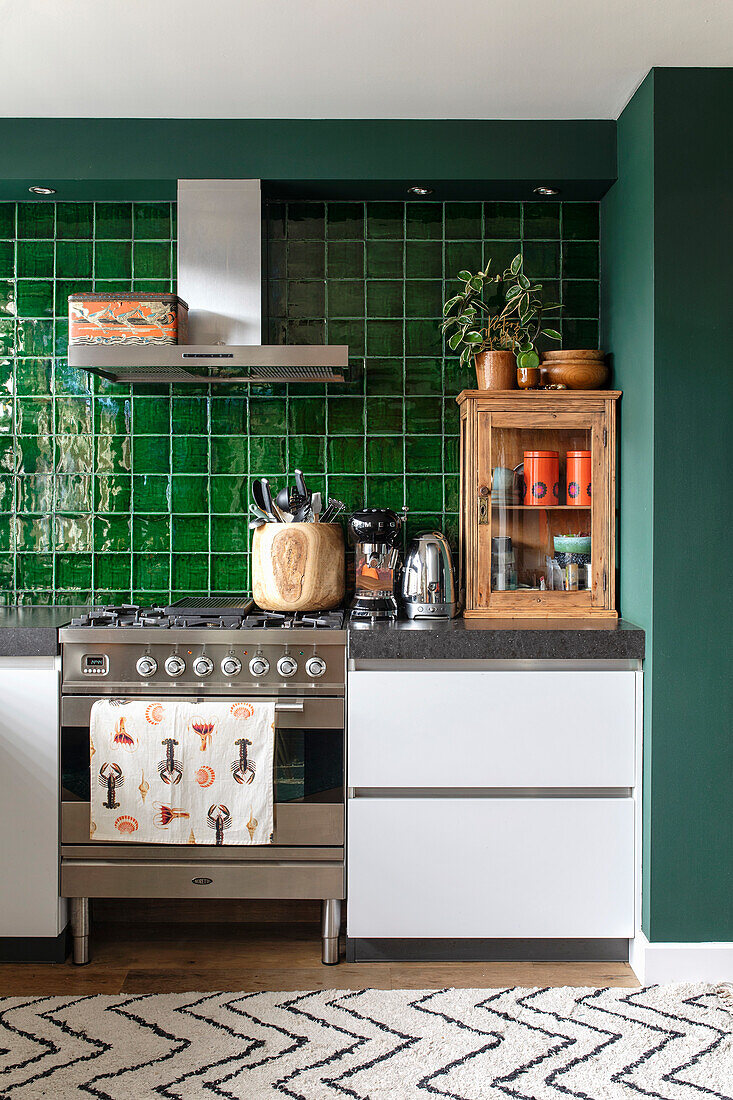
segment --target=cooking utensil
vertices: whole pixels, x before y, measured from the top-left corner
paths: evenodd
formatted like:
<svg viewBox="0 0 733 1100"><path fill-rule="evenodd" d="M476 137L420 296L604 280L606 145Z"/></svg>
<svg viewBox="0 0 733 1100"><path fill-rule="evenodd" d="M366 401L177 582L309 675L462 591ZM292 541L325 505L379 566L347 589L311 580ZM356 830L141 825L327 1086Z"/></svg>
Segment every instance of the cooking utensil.
<svg viewBox="0 0 733 1100"><path fill-rule="evenodd" d="M262 522L269 522L269 518L265 512L255 504L251 503L249 506L249 511L254 517Z"/></svg>
<svg viewBox="0 0 733 1100"><path fill-rule="evenodd" d="M286 511L292 513L296 511L299 504L297 490L293 487L285 487L279 490L275 498L275 503L281 511Z"/></svg>
<svg viewBox="0 0 733 1100"><path fill-rule="evenodd" d="M276 520L267 502L264 489L264 479L254 479L252 487L252 493L255 505L265 516L268 522L275 522ZM268 487L268 497L269 495L269 485ZM269 503L272 503L270 498Z"/></svg>
<svg viewBox="0 0 733 1100"><path fill-rule="evenodd" d="M328 505L327 507L320 517L320 522L325 523L332 522L345 508L344 502L334 498L328 498Z"/></svg>
<svg viewBox="0 0 733 1100"><path fill-rule="evenodd" d="M295 468L294 473L296 484L297 493L302 498L310 497L310 494L307 488L302 471Z"/></svg>

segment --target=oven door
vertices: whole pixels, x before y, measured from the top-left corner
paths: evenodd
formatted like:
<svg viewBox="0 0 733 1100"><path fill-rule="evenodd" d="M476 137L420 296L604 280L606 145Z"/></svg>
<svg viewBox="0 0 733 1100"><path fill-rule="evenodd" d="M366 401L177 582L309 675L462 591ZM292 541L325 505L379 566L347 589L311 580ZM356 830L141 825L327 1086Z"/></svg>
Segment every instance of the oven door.
<svg viewBox="0 0 733 1100"><path fill-rule="evenodd" d="M342 846L344 839L344 699L335 697L275 699L274 832L272 845L207 847L207 858L251 858L260 859L275 846L281 858L288 848L288 858L315 857L314 850ZM190 860L191 850L187 846L98 843L89 840L90 811L89 722L92 705L100 696L63 696L61 704L61 820L62 855L126 858L177 858L175 853ZM196 696L176 697L196 702ZM336 853L323 853L332 859ZM74 845L73 853L64 849Z"/></svg>

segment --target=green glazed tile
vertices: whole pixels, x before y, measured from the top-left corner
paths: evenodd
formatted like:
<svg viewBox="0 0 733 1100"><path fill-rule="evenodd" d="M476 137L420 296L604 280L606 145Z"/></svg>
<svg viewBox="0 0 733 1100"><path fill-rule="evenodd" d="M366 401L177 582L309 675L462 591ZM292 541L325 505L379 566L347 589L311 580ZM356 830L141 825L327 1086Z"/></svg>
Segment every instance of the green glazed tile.
<svg viewBox="0 0 733 1100"><path fill-rule="evenodd" d="M325 276L325 244L321 241L290 240L287 249L287 271L289 279L308 278L321 278Z"/></svg>
<svg viewBox="0 0 733 1100"><path fill-rule="evenodd" d="M419 473L440 472L442 461L442 437L437 436L408 436L405 442L405 469L412 473Z"/></svg>
<svg viewBox="0 0 733 1100"><path fill-rule="evenodd" d="M366 480L366 503L368 507L389 508L399 511L405 503L405 493L404 480L402 476L392 476L369 475Z"/></svg>
<svg viewBox="0 0 733 1100"><path fill-rule="evenodd" d="M209 453L209 441L207 436L189 436L181 437L174 435L172 441L172 468L174 473L204 473L208 471Z"/></svg>
<svg viewBox="0 0 733 1100"><path fill-rule="evenodd" d="M210 480L211 490L211 511L215 513L238 514L244 514L248 512L249 503L252 499L248 478L243 475L212 475Z"/></svg>
<svg viewBox="0 0 733 1100"><path fill-rule="evenodd" d="M56 588L68 591L81 591L90 589L92 574L92 554L70 553L61 553L56 556L55 566L56 570Z"/></svg>
<svg viewBox="0 0 733 1100"><path fill-rule="evenodd" d="M286 232L287 219L286 214L287 208L285 202L278 202L272 201L267 203L264 209L265 214L266 230L267 236L269 240L281 240L285 238Z"/></svg>
<svg viewBox="0 0 733 1100"><path fill-rule="evenodd" d="M364 273L365 251L364 242L328 243L328 278L362 278Z"/></svg>
<svg viewBox="0 0 733 1100"><path fill-rule="evenodd" d="M260 398L262 399L253 399L250 403L250 432L252 436L265 435L275 435L282 436L285 431L285 401L281 399Z"/></svg>
<svg viewBox="0 0 733 1100"><path fill-rule="evenodd" d="M211 520L211 547L212 553L246 553L250 550L251 534L248 528L248 518L244 516L234 517L227 515L212 515Z"/></svg>
<svg viewBox="0 0 733 1100"><path fill-rule="evenodd" d="M325 404L323 400L316 398L294 398L289 401L288 412L288 429L290 433L299 434L321 435L325 430Z"/></svg>
<svg viewBox="0 0 733 1100"><path fill-rule="evenodd" d="M246 398L213 397L211 403L211 434L246 434L248 425L248 403ZM174 412L174 431L176 430Z"/></svg>
<svg viewBox="0 0 733 1100"><path fill-rule="evenodd" d="M17 207L17 230L18 238L53 238L55 225L55 202L20 202Z"/></svg>
<svg viewBox="0 0 733 1100"><path fill-rule="evenodd" d="M432 202L407 202L406 207L406 239L441 239L443 234L443 204Z"/></svg>
<svg viewBox="0 0 733 1100"><path fill-rule="evenodd" d="M53 583L53 554L48 554L36 553L32 554L18 554L16 562L18 588L32 590L40 588L50 588Z"/></svg>
<svg viewBox="0 0 733 1100"><path fill-rule="evenodd" d="M56 512L67 513L91 512L93 504L92 479L89 475L75 474L57 474L54 479L54 499Z"/></svg>
<svg viewBox="0 0 733 1100"><path fill-rule="evenodd" d="M160 474L135 474L133 478L133 490L136 510L143 512L160 512L164 513L170 511L171 494L170 477Z"/></svg>
<svg viewBox="0 0 733 1100"><path fill-rule="evenodd" d="M478 202L446 202L445 207L445 234L446 240L480 240L482 235L482 204Z"/></svg>
<svg viewBox="0 0 733 1100"><path fill-rule="evenodd" d="M72 552L83 552L92 550L92 515L55 515L55 545L57 549Z"/></svg>
<svg viewBox="0 0 733 1100"><path fill-rule="evenodd" d="M172 547L174 552L208 553L209 545L209 528L210 524L208 515L173 515L172 520Z"/></svg>
<svg viewBox="0 0 733 1100"><path fill-rule="evenodd" d="M94 399L94 411L95 431L104 434L128 434L130 429L131 407L131 400L127 398L104 397Z"/></svg>
<svg viewBox="0 0 733 1100"><path fill-rule="evenodd" d="M96 516L94 522L94 549L99 552L116 551L128 551L131 547L131 521L129 515L122 516Z"/></svg>
<svg viewBox="0 0 733 1100"><path fill-rule="evenodd" d="M377 357L399 355L403 349L403 322L399 320L368 320L366 325L367 345L367 355Z"/></svg>
<svg viewBox="0 0 733 1100"><path fill-rule="evenodd" d="M368 436L366 443L366 468L368 473L395 473L400 472L404 469L403 448L402 437L378 436Z"/></svg>
<svg viewBox="0 0 733 1100"><path fill-rule="evenodd" d="M445 398L443 413L444 431L445 435L458 434L460 429L460 420L459 409L455 401L452 397ZM466 381L471 383L471 387L475 388L476 375L474 371ZM461 388L469 388L465 383ZM458 388L455 392L461 392Z"/></svg>
<svg viewBox="0 0 733 1100"><path fill-rule="evenodd" d="M0 316L13 316L17 313L15 284L11 281L0 281Z"/></svg>
<svg viewBox="0 0 733 1100"><path fill-rule="evenodd" d="M135 280L141 279L148 280L160 280L169 279L171 274L171 249L169 241L141 241L135 240L133 252L133 260Z"/></svg>
<svg viewBox="0 0 733 1100"><path fill-rule="evenodd" d="M56 435L56 473L86 473L92 469L94 460L93 436L87 435Z"/></svg>
<svg viewBox="0 0 733 1100"><path fill-rule="evenodd" d="M170 546L170 517L163 515L148 515L136 513L133 518L133 546L136 551L155 551L160 552L167 551ZM136 498L135 502L137 507L138 503Z"/></svg>
<svg viewBox="0 0 733 1100"><path fill-rule="evenodd" d="M300 436L294 435L289 438L289 464L291 472L297 467L306 473L315 472L322 472L325 468L325 453L326 441L323 436Z"/></svg>
<svg viewBox="0 0 733 1100"><path fill-rule="evenodd" d="M456 476L446 476L443 481L445 500L445 510L458 513L460 506L460 479Z"/></svg>
<svg viewBox="0 0 733 1100"><path fill-rule="evenodd" d="M132 415L132 422L134 434L168 435L170 427L170 402L166 399L145 397L136 395L133 398Z"/></svg>
<svg viewBox="0 0 733 1100"><path fill-rule="evenodd" d="M328 496L341 501L346 505L346 511L349 512L363 508L365 503L364 477L360 475L342 475L328 475Z"/></svg>
<svg viewBox="0 0 733 1100"><path fill-rule="evenodd" d="M53 387L56 395L85 395L90 393L93 385L93 376L88 372L69 366L67 360L56 360L53 372Z"/></svg>
<svg viewBox="0 0 733 1100"><path fill-rule="evenodd" d="M125 585L129 587L131 574L131 555L126 553L94 555L94 577L96 589L119 589L124 591Z"/></svg>
<svg viewBox="0 0 733 1100"><path fill-rule="evenodd" d="M475 241L447 241L445 247L445 266L446 276L456 276L459 270L467 269L472 272L477 272L482 268L483 258L482 243L479 239Z"/></svg>
<svg viewBox="0 0 733 1100"><path fill-rule="evenodd" d="M16 478L17 494L17 508L18 512L45 514L51 512L53 500L53 476L43 475L21 475Z"/></svg>
<svg viewBox="0 0 733 1100"><path fill-rule="evenodd" d="M55 281L55 313L57 317L68 318L68 301L69 295L88 293L92 291L93 283L92 279L70 278ZM66 354L65 347L62 354Z"/></svg>
<svg viewBox="0 0 733 1100"><path fill-rule="evenodd" d="M16 235L16 204L11 202L0 202L0 239L13 239Z"/></svg>
<svg viewBox="0 0 733 1100"><path fill-rule="evenodd" d="M15 246L13 241L0 241L0 279L13 278L15 275Z"/></svg>
<svg viewBox="0 0 733 1100"><path fill-rule="evenodd" d="M249 468L253 476L266 476L279 478L286 464L286 441L284 436L274 435L252 436L249 442Z"/></svg>
<svg viewBox="0 0 733 1100"><path fill-rule="evenodd" d="M442 359L438 358L421 357L410 359L405 372L405 394L410 395L430 396L443 394L443 366Z"/></svg>
<svg viewBox="0 0 733 1100"><path fill-rule="evenodd" d="M13 475L2 473L0 476L0 512L7 513L13 510L15 503L15 484L16 480Z"/></svg>
<svg viewBox="0 0 733 1100"><path fill-rule="evenodd" d="M368 276L385 278L394 277L402 277L403 271L403 254L404 246L402 241L382 240L368 240L366 246L366 272Z"/></svg>
<svg viewBox="0 0 733 1100"><path fill-rule="evenodd" d="M324 204L319 202L289 202L287 214L288 236L290 240L312 240L323 241L325 237L325 211Z"/></svg>
<svg viewBox="0 0 733 1100"><path fill-rule="evenodd" d="M402 281L390 280L368 280L366 285L367 295L367 315L371 318L402 318L404 309L404 285Z"/></svg>
<svg viewBox="0 0 733 1100"><path fill-rule="evenodd" d="M321 344L325 342L325 322L321 321L295 319L288 322L286 330L287 342L293 344L306 344L310 345Z"/></svg>
<svg viewBox="0 0 733 1100"><path fill-rule="evenodd" d="M16 430L19 434L50 435L53 430L53 401L49 398L18 398L16 402Z"/></svg>
<svg viewBox="0 0 733 1100"><path fill-rule="evenodd" d="M442 311L444 299L443 286L439 280L415 280L409 279L405 284L405 317L433 318L437 321L442 320Z"/></svg>
<svg viewBox="0 0 733 1100"><path fill-rule="evenodd" d="M159 203L135 202L133 206L133 228L135 241L169 239L171 231L170 210L170 203L165 202Z"/></svg>
<svg viewBox="0 0 733 1100"><path fill-rule="evenodd" d="M325 313L325 283L321 280L304 280L287 283L288 291L288 316L295 318L322 318Z"/></svg>
<svg viewBox="0 0 733 1100"><path fill-rule="evenodd" d="M569 242L565 241L562 248L563 274L565 278L581 278L597 279L599 275L599 250L597 242Z"/></svg>
<svg viewBox="0 0 733 1100"><path fill-rule="evenodd" d="M404 234L404 221L405 211L403 203L393 202L369 202L367 206L367 238L385 238L401 240Z"/></svg>
<svg viewBox="0 0 733 1100"><path fill-rule="evenodd" d="M370 358L366 360L366 393L370 395L385 394L401 394L403 389L403 362L401 358L383 358Z"/></svg>
<svg viewBox="0 0 733 1100"><path fill-rule="evenodd" d="M17 284L17 306L18 316L32 318L52 317L54 313L54 284L52 280L42 280L18 279Z"/></svg>
<svg viewBox="0 0 733 1100"><path fill-rule="evenodd" d="M249 561L247 556L238 553L229 555L223 554L212 558L211 567L211 586L213 590L222 591L240 592L248 590L249 585Z"/></svg>
<svg viewBox="0 0 733 1100"><path fill-rule="evenodd" d="M348 346L350 357L363 355L365 351L365 336L366 330L364 321L355 319L351 320L337 320L329 321L328 328L328 342L337 345L344 344Z"/></svg>
<svg viewBox="0 0 733 1100"><path fill-rule="evenodd" d="M15 275L19 278L53 277L54 273L54 242L43 240L18 240L17 245L17 264Z"/></svg>
<svg viewBox="0 0 733 1100"><path fill-rule="evenodd" d="M506 238L519 239L521 228L521 206L519 202L484 202L484 236L489 239L497 239Z"/></svg>
<svg viewBox="0 0 733 1100"><path fill-rule="evenodd" d="M99 436L95 442L96 464L96 472L107 473L129 473L131 469L130 442L129 437L121 436Z"/></svg>
<svg viewBox="0 0 733 1100"><path fill-rule="evenodd" d="M132 274L132 247L130 241L96 241L95 246L95 279L130 279Z"/></svg>
<svg viewBox="0 0 733 1100"><path fill-rule="evenodd" d="M35 395L44 396L49 395L52 389L54 373L52 360L36 359L18 359L15 365L15 382L16 392L20 395Z"/></svg>
<svg viewBox="0 0 733 1100"><path fill-rule="evenodd" d="M559 277L560 269L560 247L559 242L536 241L526 241L523 247L524 265L524 271L531 280L555 279Z"/></svg>
<svg viewBox="0 0 733 1100"><path fill-rule="evenodd" d="M133 581L135 588L145 592L156 592L166 588L169 583L170 575L170 562L168 554L134 554L133 559ZM147 600L143 602L154 602Z"/></svg>
<svg viewBox="0 0 733 1100"><path fill-rule="evenodd" d="M92 278L93 253L91 241L83 240L76 241L59 241L56 245L56 276L67 278Z"/></svg>
<svg viewBox="0 0 733 1100"><path fill-rule="evenodd" d="M327 461L329 473L337 473L360 474L364 472L364 441L360 438L343 436L327 440Z"/></svg>
<svg viewBox="0 0 733 1100"><path fill-rule="evenodd" d="M562 329L563 338L562 347L569 348L595 349L599 346L598 323L592 320L563 320Z"/></svg>
<svg viewBox="0 0 733 1100"><path fill-rule="evenodd" d="M6 472L13 473L16 467L16 440L8 433L0 443L0 470Z"/></svg>
<svg viewBox="0 0 733 1100"><path fill-rule="evenodd" d="M40 552L52 550L52 525L50 516L28 515L19 515L15 517L14 532L16 550L20 552Z"/></svg>
<svg viewBox="0 0 733 1100"><path fill-rule="evenodd" d="M56 237L62 239L91 239L94 231L94 204L89 202L58 202L56 206Z"/></svg>
<svg viewBox="0 0 733 1100"><path fill-rule="evenodd" d="M0 589L2 589L2 597L0 600L0 605L7 606L14 601L14 596L13 591L15 587L15 562L13 556L9 554L3 554L0 558Z"/></svg>
<svg viewBox="0 0 733 1100"><path fill-rule="evenodd" d="M116 474L114 475L99 475L94 477L94 507L96 512L107 512L112 513L129 512L131 499L131 479L129 475Z"/></svg>
<svg viewBox="0 0 733 1100"><path fill-rule="evenodd" d="M327 411L328 419L328 435L356 434L362 435L364 431L364 402L362 398L353 397L339 397L335 398L329 398Z"/></svg>
<svg viewBox="0 0 733 1100"><path fill-rule="evenodd" d="M285 278L287 271L287 246L285 241L269 241L266 247L266 268L269 276L276 278Z"/></svg>
<svg viewBox="0 0 733 1100"><path fill-rule="evenodd" d="M182 591L208 588L209 579L209 559L208 554L176 554L173 560L173 568L172 581L174 589Z"/></svg>
<svg viewBox="0 0 733 1100"><path fill-rule="evenodd" d="M439 433L442 429L442 402L440 398L424 397L410 397L405 400L405 418L406 424L412 433L419 434Z"/></svg>
<svg viewBox="0 0 733 1100"><path fill-rule="evenodd" d="M407 504L411 511L424 512L441 512L443 507L443 478L439 476L408 476L406 480L407 494Z"/></svg>
<svg viewBox="0 0 733 1100"><path fill-rule="evenodd" d="M117 203L97 202L95 206L95 235L98 240L119 239L130 239L132 235L132 203Z"/></svg>
<svg viewBox="0 0 733 1100"><path fill-rule="evenodd" d="M136 474L149 473L168 473L170 469L170 436L135 436L132 451L132 457L133 469Z"/></svg>
<svg viewBox="0 0 733 1100"><path fill-rule="evenodd" d="M598 316L599 308L599 290L597 281L569 281L563 280L562 289L563 318L571 317L594 318Z"/></svg>
<svg viewBox="0 0 733 1100"><path fill-rule="evenodd" d="M503 240L485 239L483 253L483 268L490 261L490 273L495 275L503 273L509 266L514 258L521 250L520 240Z"/></svg>
<svg viewBox="0 0 733 1100"><path fill-rule="evenodd" d="M209 506L209 500L208 477L200 475L186 475L181 474L172 476L172 512L178 512L197 513L208 512Z"/></svg>
<svg viewBox="0 0 733 1100"><path fill-rule="evenodd" d="M54 468L54 444L52 436L18 436L16 446L17 472L21 474L39 474L52 473Z"/></svg>
<svg viewBox="0 0 733 1100"><path fill-rule="evenodd" d="M560 237L560 202L531 202L523 204L523 235L524 239L535 238L553 239Z"/></svg>
<svg viewBox="0 0 733 1100"><path fill-rule="evenodd" d="M415 278L423 279L434 277L441 278L443 271L443 244L438 241L408 241L405 246L405 274L408 279Z"/></svg>
<svg viewBox="0 0 733 1100"><path fill-rule="evenodd" d="M564 240L578 240L597 241L599 234L599 219L600 203L571 202L561 204L562 224L562 235Z"/></svg>
<svg viewBox="0 0 733 1100"><path fill-rule="evenodd" d="M248 469L248 440L244 437L226 437L212 436L211 441L211 473L246 473Z"/></svg>
<svg viewBox="0 0 733 1100"><path fill-rule="evenodd" d="M426 320L408 320L405 324L405 356L436 356L442 354L443 340L438 321Z"/></svg>
<svg viewBox="0 0 733 1100"><path fill-rule="evenodd" d="M327 204L327 237L328 241L352 240L362 240L364 235L364 204L357 202L338 203L332 202Z"/></svg>
<svg viewBox="0 0 733 1100"><path fill-rule="evenodd" d="M363 317L365 313L365 305L364 284L362 280L337 280L331 279L327 285L328 313L329 317Z"/></svg>
<svg viewBox="0 0 733 1100"><path fill-rule="evenodd" d="M0 318L0 355L6 355L15 354L16 328L15 322L11 320ZM17 354L22 354L19 350Z"/></svg>
<svg viewBox="0 0 733 1100"><path fill-rule="evenodd" d="M378 398L367 398L366 405L366 422L367 434L397 433L403 435L403 399L399 397L380 397Z"/></svg>
<svg viewBox="0 0 733 1100"><path fill-rule="evenodd" d="M12 400L9 396L6 400L0 399L0 433L9 435L12 431L13 423L13 404Z"/></svg>

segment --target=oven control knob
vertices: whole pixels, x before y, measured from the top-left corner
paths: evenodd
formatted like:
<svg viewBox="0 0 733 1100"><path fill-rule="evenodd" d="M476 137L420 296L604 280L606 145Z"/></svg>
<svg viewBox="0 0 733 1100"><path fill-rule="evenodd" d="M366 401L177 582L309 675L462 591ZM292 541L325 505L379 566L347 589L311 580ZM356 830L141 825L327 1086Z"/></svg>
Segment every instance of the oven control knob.
<svg viewBox="0 0 733 1100"><path fill-rule="evenodd" d="M158 667L157 661L151 655L144 655L137 660L136 667L138 674L144 677L148 677L153 675L157 671Z"/></svg>
<svg viewBox="0 0 733 1100"><path fill-rule="evenodd" d="M193 664L193 672L197 677L202 678L209 675L213 672L214 666L213 662L207 655L202 655L195 658Z"/></svg>
<svg viewBox="0 0 733 1100"><path fill-rule="evenodd" d="M228 655L221 661L221 670L224 675L229 677L237 675L241 672L242 666L241 661L236 657L232 655Z"/></svg>
<svg viewBox="0 0 733 1100"><path fill-rule="evenodd" d="M277 666L277 670L280 675L284 677L291 677L297 670L297 663L294 658L288 655L285 655L278 660Z"/></svg>
<svg viewBox="0 0 733 1100"><path fill-rule="evenodd" d="M307 660L305 668L307 675L311 678L316 678L322 676L326 670L326 663L320 656L312 656Z"/></svg>
<svg viewBox="0 0 733 1100"><path fill-rule="evenodd" d="M259 678L266 675L269 671L270 665L269 661L263 656L256 656L249 662L249 670L252 676L256 678Z"/></svg>
<svg viewBox="0 0 733 1100"><path fill-rule="evenodd" d="M165 669L168 675L172 677L178 677L184 672L186 667L185 662L179 655L170 655L165 662Z"/></svg>

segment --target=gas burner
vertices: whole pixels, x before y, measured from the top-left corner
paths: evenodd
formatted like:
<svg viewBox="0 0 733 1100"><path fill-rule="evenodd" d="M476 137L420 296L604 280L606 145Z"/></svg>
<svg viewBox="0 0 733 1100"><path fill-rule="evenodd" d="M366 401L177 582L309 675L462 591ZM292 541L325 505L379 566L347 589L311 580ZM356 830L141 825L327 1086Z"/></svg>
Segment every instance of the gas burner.
<svg viewBox="0 0 733 1100"><path fill-rule="evenodd" d="M289 630L302 628L341 629L343 625L343 612L339 610L327 612L274 612L257 609L244 618L242 625L243 629L282 629Z"/></svg>
<svg viewBox="0 0 733 1100"><path fill-rule="evenodd" d="M290 615L286 613L269 611L256 608L250 614L246 615L241 624L244 629L275 628L281 628L289 626L292 618L292 612Z"/></svg>
<svg viewBox="0 0 733 1100"><path fill-rule="evenodd" d="M240 629L242 624L241 615L200 615L193 613L183 615L175 615L170 620L171 628L192 629Z"/></svg>
<svg viewBox="0 0 733 1100"><path fill-rule="evenodd" d="M77 627L143 628L150 627L166 628L169 624L169 620L163 609L159 607L142 608L138 605L107 605L93 608L78 618L72 620L70 626Z"/></svg>

